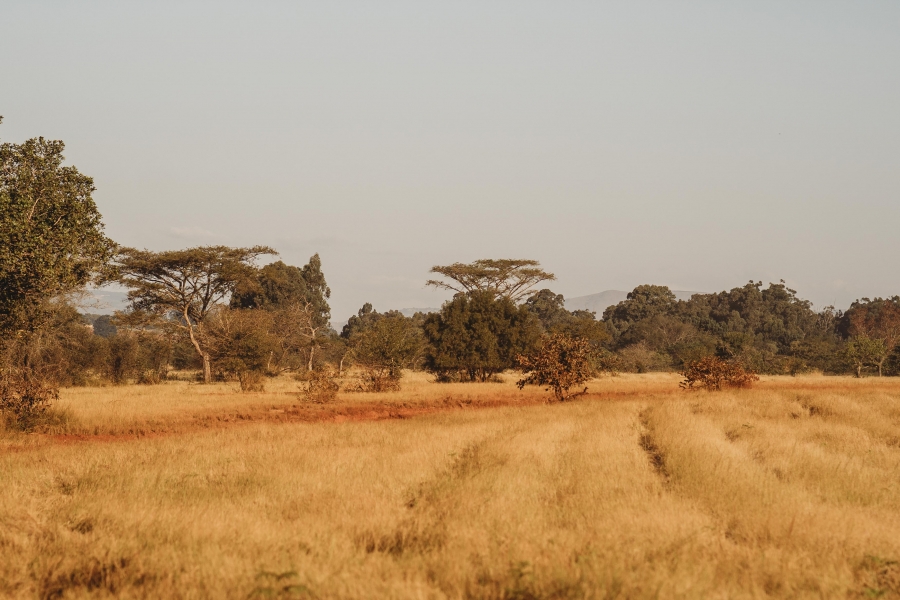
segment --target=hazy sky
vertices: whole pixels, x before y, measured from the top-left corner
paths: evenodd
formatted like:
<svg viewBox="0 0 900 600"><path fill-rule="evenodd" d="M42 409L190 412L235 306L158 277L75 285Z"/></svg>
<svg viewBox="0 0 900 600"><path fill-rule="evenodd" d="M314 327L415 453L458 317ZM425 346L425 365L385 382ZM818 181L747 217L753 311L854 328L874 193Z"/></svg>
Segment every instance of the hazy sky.
<svg viewBox="0 0 900 600"><path fill-rule="evenodd" d="M378 309L439 305L447 294L423 288L430 266L487 257L535 258L559 277L551 288L569 297L652 282L686 290L717 291L755 280L786 281L818 305L845 306L857 297L900 294L900 1L560 2L43 2L4 0L0 15L0 139L18 142L37 135L65 140L69 162L95 178L97 200L111 237L123 244L162 250L202 244L272 244L288 263L300 265L318 251L333 292L333 317L342 321L368 300Z"/></svg>

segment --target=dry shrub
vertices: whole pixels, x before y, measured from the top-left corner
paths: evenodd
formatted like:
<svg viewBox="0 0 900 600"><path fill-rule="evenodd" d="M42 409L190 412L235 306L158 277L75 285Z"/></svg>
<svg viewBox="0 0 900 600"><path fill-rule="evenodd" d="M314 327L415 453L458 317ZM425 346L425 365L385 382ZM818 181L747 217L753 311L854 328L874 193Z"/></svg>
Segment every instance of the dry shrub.
<svg viewBox="0 0 900 600"><path fill-rule="evenodd" d="M557 401L563 401L587 393L587 386L581 392L570 392L571 387L580 386L594 375L593 365L594 349L588 340L574 338L561 334L554 334L544 339L539 349L527 355L518 356L517 361L525 374L525 378L516 383L521 390L526 384L547 386L547 391L552 390Z"/></svg>
<svg viewBox="0 0 900 600"><path fill-rule="evenodd" d="M687 390L701 389L712 390L720 390L724 388L750 388L759 378L755 372L745 368L737 361L727 361L715 356L708 356L697 360L686 363L685 367L681 374L685 379L680 383L680 387Z"/></svg>
<svg viewBox="0 0 900 600"><path fill-rule="evenodd" d="M244 392L261 392L265 391L265 375L257 370L245 370L236 371L236 376L239 382L241 391Z"/></svg>
<svg viewBox="0 0 900 600"><path fill-rule="evenodd" d="M43 422L46 418L53 402L58 399L58 390L41 382L29 378L12 376L7 375L0 379L0 414L7 428L22 431L30 431Z"/></svg>
<svg viewBox="0 0 900 600"><path fill-rule="evenodd" d="M371 393L400 391L400 376L380 369L363 369L355 378L352 384L348 386L346 391L360 393Z"/></svg>
<svg viewBox="0 0 900 600"><path fill-rule="evenodd" d="M329 370L309 372L306 381L305 386L301 386L300 399L304 401L321 404L330 402L335 399L340 387L336 380L335 374Z"/></svg>

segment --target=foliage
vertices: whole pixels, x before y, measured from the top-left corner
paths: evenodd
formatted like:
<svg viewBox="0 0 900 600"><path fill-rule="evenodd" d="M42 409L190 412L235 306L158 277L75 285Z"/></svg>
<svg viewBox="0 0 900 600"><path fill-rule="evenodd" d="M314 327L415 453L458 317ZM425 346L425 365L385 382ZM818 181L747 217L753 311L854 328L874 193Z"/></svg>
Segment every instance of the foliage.
<svg viewBox="0 0 900 600"><path fill-rule="evenodd" d="M427 315L424 320L423 331L427 344L425 359L425 367L442 381L462 380L469 381L487 381L494 375L514 366L516 356L528 354L540 338L540 322L525 306L517 307L510 299L503 297L497 298L492 291L477 291L469 294L458 294L443 306L441 312Z"/></svg>
<svg viewBox="0 0 900 600"><path fill-rule="evenodd" d="M749 388L759 379L758 375L751 370L747 370L736 360L725 360L719 357L711 355L686 364L681 374L685 379L680 383L680 387L687 390L693 390L701 388L711 391L726 388Z"/></svg>
<svg viewBox="0 0 900 600"><path fill-rule="evenodd" d="M346 335L348 346L348 357L362 372L358 391L370 391L377 392L398 390L403 369L416 367L421 358L424 344L422 332L417 317L409 318L397 311L390 311L383 314L373 310L371 304L366 303L343 329L342 336Z"/></svg>
<svg viewBox="0 0 900 600"><path fill-rule="evenodd" d="M238 282L230 302L231 308L259 308L275 313L276 329L280 334L279 350L271 367L273 370L286 371L297 369L301 363L306 365L308 372L313 370L317 351L325 345L330 337L330 308L327 301L331 293L321 269L321 259L316 253L302 269L279 261L265 266Z"/></svg>
<svg viewBox="0 0 900 600"><path fill-rule="evenodd" d="M737 359L757 371L769 373L795 373L816 368L826 371L842 368L835 358L840 352L840 338L834 327L840 316L831 306L815 313L808 301L802 300L782 282L763 289L761 282L751 282L742 287L714 294L696 294L688 301L678 301L666 286L639 286L629 294L628 299L604 311L604 322L612 336L612 348L638 359L641 351L649 359L652 352L657 358L653 360L627 360L639 370L643 368L657 369L682 368L704 356L714 353L723 357Z"/></svg>
<svg viewBox="0 0 900 600"><path fill-rule="evenodd" d="M529 354L517 356L518 365L526 376L516 383L520 389L527 385L547 386L547 391L552 390L556 399L562 401L587 393L587 386L580 392L569 391L575 386L579 387L594 375L594 350L589 341L560 334L553 334L544 339L539 348Z"/></svg>
<svg viewBox="0 0 900 600"><path fill-rule="evenodd" d="M335 375L332 371L328 370L311 371L304 376L306 380L305 385L301 390L300 399L309 402L320 404L331 402L335 399L340 387L336 380Z"/></svg>
<svg viewBox="0 0 900 600"><path fill-rule="evenodd" d="M261 255L277 253L270 248L261 245L250 248L233 248L222 246L204 246L184 250L155 252L130 248L122 249L116 260L118 280L130 289L128 296L132 310L153 314L163 318L174 312L178 318L172 322L186 332L194 348L203 361L205 383L211 380L211 368L208 350L204 348L199 333L208 314L219 304L228 299L238 283L253 275L253 261Z"/></svg>
<svg viewBox="0 0 900 600"><path fill-rule="evenodd" d="M37 138L18 144L0 143L0 331L34 331L42 327L51 316L52 310L48 312L48 300L79 289L98 276L110 258L116 245L104 235L101 216L92 198L95 188L92 179L70 166L63 166L63 142Z"/></svg>
<svg viewBox="0 0 900 600"><path fill-rule="evenodd" d="M518 259L481 259L469 264L456 263L446 266L434 266L430 271L451 280L453 284L438 280L428 280L426 285L465 294L477 292L489 292L498 298L505 298L513 302L518 302L526 296L531 288L542 281L554 280L556 275L542 270L538 261Z"/></svg>
<svg viewBox="0 0 900 600"><path fill-rule="evenodd" d="M896 296L886 299L876 298L872 300L865 298L855 301L841 318L837 325L837 329L852 339L846 351L859 377L862 366L870 365L875 367L879 376L883 374L885 362L900 342L900 297Z"/></svg>
<svg viewBox="0 0 900 600"><path fill-rule="evenodd" d="M296 305L312 304L315 325L320 326L327 325L330 319L330 309L328 302L331 293L321 269L321 259L316 253L302 269L279 261L264 266L238 283L231 297L230 304L232 308L261 308L269 310L283 309Z"/></svg>
<svg viewBox="0 0 900 600"><path fill-rule="evenodd" d="M263 391L263 378L277 344L273 331L274 321L271 312L255 309L231 309L221 306L210 314L202 333L203 342L215 371L222 376L236 378L240 383L242 392Z"/></svg>
<svg viewBox="0 0 900 600"><path fill-rule="evenodd" d="M890 354L885 344L884 340L877 338L872 338L866 335L862 334L855 336L848 341L845 347L845 357L855 370L856 377L861 377L863 369L869 366L875 366L881 376L883 364Z"/></svg>
<svg viewBox="0 0 900 600"><path fill-rule="evenodd" d="M0 414L7 429L26 431L32 430L44 417L54 401L58 400L58 392L56 388L33 378L26 373L5 371L0 377Z"/></svg>
<svg viewBox="0 0 900 600"><path fill-rule="evenodd" d="M603 322L597 320L594 312L583 310L569 311L564 308L565 300L561 294L556 294L548 289L543 289L530 296L523 305L540 320L543 330L547 333L560 333L573 337L588 340L597 349L607 342L610 337Z"/></svg>

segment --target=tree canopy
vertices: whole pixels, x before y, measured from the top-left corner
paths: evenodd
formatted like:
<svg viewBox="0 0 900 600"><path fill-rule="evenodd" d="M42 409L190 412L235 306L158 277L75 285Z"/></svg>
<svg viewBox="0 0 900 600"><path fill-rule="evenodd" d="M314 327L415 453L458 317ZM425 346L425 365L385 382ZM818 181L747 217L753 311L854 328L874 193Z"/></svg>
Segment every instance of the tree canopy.
<svg viewBox="0 0 900 600"><path fill-rule="evenodd" d="M234 248L223 246L204 246L181 250L157 252L127 248L122 249L116 259L118 280L129 288L128 297L131 309L162 315L177 313L178 317L174 322L187 332L194 347L204 361L204 381L209 382L211 377L209 353L204 349L196 331L214 307L228 299L238 283L253 275L253 263L260 255L278 254L269 247Z"/></svg>
<svg viewBox="0 0 900 600"><path fill-rule="evenodd" d="M498 297L506 298L514 302L522 300L534 286L543 281L555 280L555 275L540 269L539 261L520 259L481 259L469 264L457 263L446 266L433 266L430 272L438 274L451 281L428 280L426 285L461 293L469 294L478 291L487 291Z"/></svg>
<svg viewBox="0 0 900 600"><path fill-rule="evenodd" d="M462 379L472 381L486 381L496 374L513 366L518 355L527 354L539 340L541 327L537 318L523 306L517 306L508 297L497 298L489 289L465 294L459 294L443 306L441 312L428 314L425 318L423 330L428 346L425 359L426 368L444 380Z"/></svg>
<svg viewBox="0 0 900 600"><path fill-rule="evenodd" d="M18 144L0 143L0 330L27 330L37 328L48 319L48 312L42 309L50 299L82 288L100 273L114 252L115 244L105 235L101 216L92 197L95 187L92 179L71 166L64 166L64 142L48 140L41 137Z"/></svg>
<svg viewBox="0 0 900 600"><path fill-rule="evenodd" d="M262 308L268 310L285 309L292 305L313 305L309 308L315 316L316 325L320 326L327 325L330 319L330 309L328 302L331 293L321 268L321 260L318 254L314 254L302 269L279 261L264 266L238 282L230 301L232 308Z"/></svg>

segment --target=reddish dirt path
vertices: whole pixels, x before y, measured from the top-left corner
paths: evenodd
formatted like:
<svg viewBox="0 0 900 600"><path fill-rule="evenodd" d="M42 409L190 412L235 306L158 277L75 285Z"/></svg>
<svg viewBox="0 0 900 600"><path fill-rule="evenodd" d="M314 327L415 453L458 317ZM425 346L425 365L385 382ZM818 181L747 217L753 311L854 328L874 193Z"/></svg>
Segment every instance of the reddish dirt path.
<svg viewBox="0 0 900 600"><path fill-rule="evenodd" d="M548 402L547 398L491 397L456 399L448 397L428 404L371 402L320 404L303 404L279 407L256 406L238 410L199 413L156 424L136 424L127 430L114 433L29 434L24 443L13 443L0 449L0 454L28 451L55 446L89 443L104 443L138 441L241 426L254 423L271 423L275 424L331 422L338 423L406 419L444 412L463 410L475 410L510 406L523 407L540 405ZM649 400L654 396L668 394L654 391L619 391L615 392L591 393L581 397L577 401L634 401L640 399Z"/></svg>

